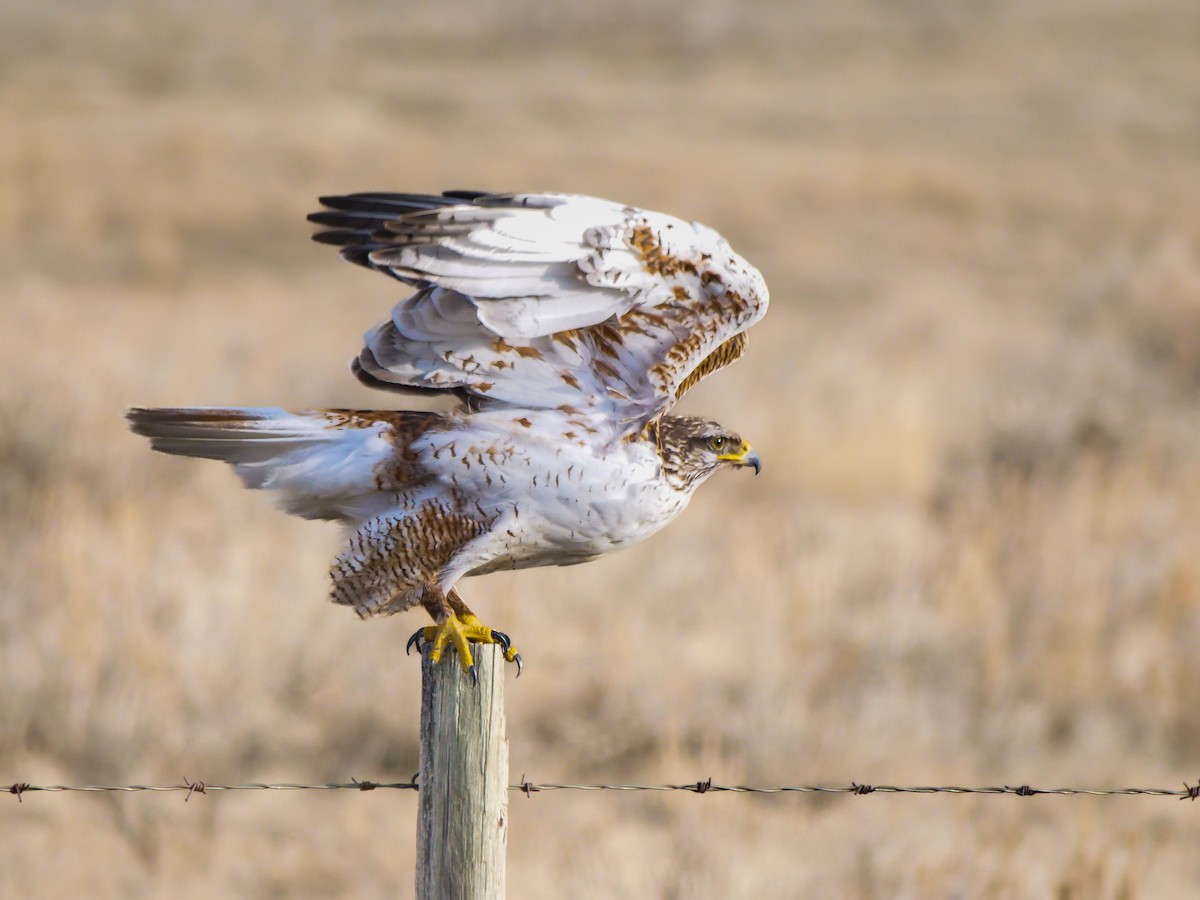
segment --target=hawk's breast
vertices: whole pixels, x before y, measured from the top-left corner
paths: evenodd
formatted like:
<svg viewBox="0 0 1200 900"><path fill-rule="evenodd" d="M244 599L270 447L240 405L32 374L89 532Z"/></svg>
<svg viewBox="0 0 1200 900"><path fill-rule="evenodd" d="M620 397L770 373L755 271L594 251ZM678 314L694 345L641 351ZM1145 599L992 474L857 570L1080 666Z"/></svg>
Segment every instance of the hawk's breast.
<svg viewBox="0 0 1200 900"><path fill-rule="evenodd" d="M582 432L576 440L564 437L564 432L582 431L561 412L496 410L465 416L461 427L432 437L421 454L442 479L467 499L467 504L491 520L488 536L475 548L480 560L468 570L470 574L532 566L577 564L635 543L661 529L685 507L691 493L678 490L663 478L660 458L654 445L646 440L604 442L601 435Z"/></svg>

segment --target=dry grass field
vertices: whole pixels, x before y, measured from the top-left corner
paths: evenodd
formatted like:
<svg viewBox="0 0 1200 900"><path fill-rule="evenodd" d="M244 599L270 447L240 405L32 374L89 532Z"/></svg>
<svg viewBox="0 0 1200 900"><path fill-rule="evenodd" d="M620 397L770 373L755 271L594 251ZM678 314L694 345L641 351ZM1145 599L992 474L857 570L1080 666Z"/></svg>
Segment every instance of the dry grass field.
<svg viewBox="0 0 1200 900"><path fill-rule="evenodd" d="M549 189L593 193L698 219L719 229L766 274L774 300L744 362L690 394L685 404L743 431L763 453L764 475L714 478L676 524L641 546L582 568L490 576L464 585L472 606L517 637L527 670L508 690L512 773L538 781L680 781L1177 787L1200 776L1200 17L1195 0L733 2L562 4L114 0L0 1L0 782L73 783L406 780L416 768L419 665L402 648L421 615L364 623L324 599L337 528L286 518L216 464L154 456L121 419L129 404L394 405L353 382L345 363L397 297L396 288L309 242L305 217L318 194L366 189ZM1158 898L1200 895L1200 807L1163 798L545 794L511 803L508 894L515 898L934 897ZM33 795L0 803L0 896L9 897L411 896L416 797L378 793Z"/></svg>

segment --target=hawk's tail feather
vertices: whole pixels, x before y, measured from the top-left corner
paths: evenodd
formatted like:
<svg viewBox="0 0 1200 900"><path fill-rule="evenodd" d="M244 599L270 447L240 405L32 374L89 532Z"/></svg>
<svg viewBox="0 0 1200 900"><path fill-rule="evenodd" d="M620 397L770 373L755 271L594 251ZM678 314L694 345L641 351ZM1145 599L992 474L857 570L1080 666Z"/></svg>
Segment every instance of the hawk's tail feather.
<svg viewBox="0 0 1200 900"><path fill-rule="evenodd" d="M278 408L135 408L126 413L133 431L149 438L153 449L170 454L219 460L230 464L247 487L276 490L286 511L309 518L356 520L375 514L393 493L419 481L422 476L414 461L407 456L409 444L443 417L431 412L328 410L292 413Z"/></svg>
<svg viewBox="0 0 1200 900"><path fill-rule="evenodd" d="M329 431L327 422L314 421L312 414L293 414L277 408L200 408L133 408L127 414L131 430L150 439L153 449L170 454L220 460L234 464L260 464L296 450L299 444L330 441L337 434Z"/></svg>

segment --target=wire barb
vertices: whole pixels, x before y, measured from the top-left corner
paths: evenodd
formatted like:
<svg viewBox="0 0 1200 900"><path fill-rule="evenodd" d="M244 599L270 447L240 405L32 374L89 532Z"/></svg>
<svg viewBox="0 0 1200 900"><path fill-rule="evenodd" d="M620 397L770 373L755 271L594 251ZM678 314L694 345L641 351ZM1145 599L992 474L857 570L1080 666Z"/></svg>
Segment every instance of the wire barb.
<svg viewBox="0 0 1200 900"><path fill-rule="evenodd" d="M207 787L203 781L192 782L184 775L183 782L188 792L184 799L185 804L189 800L193 794L207 794Z"/></svg>
<svg viewBox="0 0 1200 900"><path fill-rule="evenodd" d="M536 787L528 781L523 773L521 777L521 781L520 785L516 786L518 790L522 791L528 799L533 792L540 789Z"/></svg>

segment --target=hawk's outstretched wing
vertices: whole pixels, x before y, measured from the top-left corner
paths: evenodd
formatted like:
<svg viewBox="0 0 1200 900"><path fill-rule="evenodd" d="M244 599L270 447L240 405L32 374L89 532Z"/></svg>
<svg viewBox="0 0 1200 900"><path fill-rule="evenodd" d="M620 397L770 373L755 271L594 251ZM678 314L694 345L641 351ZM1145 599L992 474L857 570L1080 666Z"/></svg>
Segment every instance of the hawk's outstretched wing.
<svg viewBox="0 0 1200 900"><path fill-rule="evenodd" d="M417 289L394 307L391 319L370 332L354 368L367 384L406 390L449 390L476 401L599 413L613 421L618 434L636 430L671 407L696 381L739 358L746 348L746 330L764 314L769 298L762 276L710 228L668 216L584 196L545 194L488 195L471 192L449 192L440 196L371 193L321 198L326 209L308 218L324 228L314 239L341 246L347 260L385 272Z"/></svg>

